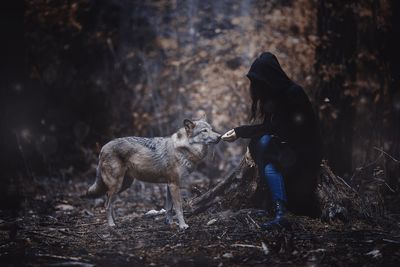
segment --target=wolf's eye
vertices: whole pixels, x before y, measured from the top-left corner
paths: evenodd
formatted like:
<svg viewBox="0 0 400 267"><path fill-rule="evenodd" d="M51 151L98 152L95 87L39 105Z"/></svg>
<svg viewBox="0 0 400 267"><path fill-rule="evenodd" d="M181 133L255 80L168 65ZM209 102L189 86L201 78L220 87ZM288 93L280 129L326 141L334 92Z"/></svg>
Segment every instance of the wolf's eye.
<svg viewBox="0 0 400 267"><path fill-rule="evenodd" d="M209 132L207 131L209 130L206 129L202 130L202 132Z"/></svg>

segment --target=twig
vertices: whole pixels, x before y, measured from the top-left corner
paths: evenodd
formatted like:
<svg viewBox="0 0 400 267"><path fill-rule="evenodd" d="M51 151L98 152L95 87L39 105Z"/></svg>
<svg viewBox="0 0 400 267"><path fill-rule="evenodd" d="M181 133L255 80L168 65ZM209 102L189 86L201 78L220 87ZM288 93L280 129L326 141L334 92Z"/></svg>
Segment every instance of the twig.
<svg viewBox="0 0 400 267"><path fill-rule="evenodd" d="M222 235L218 237L220 239L226 234L228 230L225 230L225 231Z"/></svg>
<svg viewBox="0 0 400 267"><path fill-rule="evenodd" d="M252 248L262 249L260 250L264 249L260 246L258 246L247 244L233 244L230 246L235 247L239 247Z"/></svg>
<svg viewBox="0 0 400 267"><path fill-rule="evenodd" d="M101 234L98 234L96 231L95 234L101 239L99 240L106 241L108 241L99 235Z"/></svg>
<svg viewBox="0 0 400 267"><path fill-rule="evenodd" d="M396 191L389 186L386 182L387 181L382 180L384 179L375 178L374 180L379 181L377 182L381 182L386 185L391 192L395 193Z"/></svg>
<svg viewBox="0 0 400 267"><path fill-rule="evenodd" d="M88 267L92 267L96 265L88 263L76 261L64 261L66 262L54 263L48 265L51 266L73 266Z"/></svg>
<svg viewBox="0 0 400 267"><path fill-rule="evenodd" d="M257 229L260 229L261 228L252 218L248 213L247 216L251 222L255 225Z"/></svg>
<svg viewBox="0 0 400 267"><path fill-rule="evenodd" d="M397 163L400 163L400 160L397 159L392 156L383 150L377 147L375 147L373 148L381 152L390 158Z"/></svg>
<svg viewBox="0 0 400 267"><path fill-rule="evenodd" d="M207 248L211 248L223 246L223 244L213 244L205 246Z"/></svg>
<svg viewBox="0 0 400 267"><path fill-rule="evenodd" d="M79 261L83 259L79 257L71 257L63 256L48 254L37 254L34 256L39 257L43 257L55 259L64 260L75 261Z"/></svg>
<svg viewBox="0 0 400 267"><path fill-rule="evenodd" d="M348 184L344 179L339 176L335 176L350 189L357 194L357 191Z"/></svg>

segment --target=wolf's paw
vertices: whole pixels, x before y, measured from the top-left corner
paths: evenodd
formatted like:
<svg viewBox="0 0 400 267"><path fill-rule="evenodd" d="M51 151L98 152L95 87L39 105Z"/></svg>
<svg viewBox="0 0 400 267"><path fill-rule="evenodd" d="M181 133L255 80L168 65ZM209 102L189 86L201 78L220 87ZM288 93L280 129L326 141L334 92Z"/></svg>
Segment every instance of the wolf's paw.
<svg viewBox="0 0 400 267"><path fill-rule="evenodd" d="M185 222L184 224L180 224L179 226L180 230L185 230L189 228L189 224L188 226Z"/></svg>
<svg viewBox="0 0 400 267"><path fill-rule="evenodd" d="M113 228L117 226L115 223L116 222L108 222L108 224L110 227L114 227Z"/></svg>

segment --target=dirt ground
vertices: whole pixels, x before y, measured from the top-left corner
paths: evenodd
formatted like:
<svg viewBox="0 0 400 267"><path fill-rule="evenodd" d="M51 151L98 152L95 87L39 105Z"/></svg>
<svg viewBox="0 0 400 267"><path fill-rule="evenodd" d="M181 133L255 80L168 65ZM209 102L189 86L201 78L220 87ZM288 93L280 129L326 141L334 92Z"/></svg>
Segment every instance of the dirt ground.
<svg viewBox="0 0 400 267"><path fill-rule="evenodd" d="M117 216L117 228L109 228L106 224L103 201L82 199L78 196L87 188L89 181L74 179L36 178L36 186L26 190L18 216L13 218L5 211L1 211L0 232L0 266L111 266L241 266L245 265L258 266L270 265L301 266L400 266L400 233L398 220L383 219L379 221L359 221L326 223L306 217L290 216L292 223L290 228L265 232L260 229L260 224L271 217L267 214L260 214L260 210L250 209L235 211L228 210L217 213L206 213L186 218L190 228L183 232L175 225L164 225L164 215L149 216L145 213L153 209L160 210L164 203L164 187L155 185L136 183L127 191L122 193L115 204Z"/></svg>

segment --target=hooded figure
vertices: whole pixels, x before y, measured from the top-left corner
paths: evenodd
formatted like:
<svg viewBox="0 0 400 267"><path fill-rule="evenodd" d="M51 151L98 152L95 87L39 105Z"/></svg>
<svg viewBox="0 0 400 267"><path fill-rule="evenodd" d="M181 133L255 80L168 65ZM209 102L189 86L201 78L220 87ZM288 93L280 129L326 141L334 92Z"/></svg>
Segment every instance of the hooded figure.
<svg viewBox="0 0 400 267"><path fill-rule="evenodd" d="M262 225L266 228L283 223L286 206L295 213L309 215L317 215L315 192L317 181L317 174L321 158L320 149L320 138L317 121L311 104L302 87L291 81L281 67L273 53L264 52L252 64L247 76L250 80L250 90L252 101L252 119L260 118L263 123L254 125L246 125L234 128L222 136L223 140L232 142L238 138L250 138L249 149L258 167L260 177L264 179L268 185L275 208L275 219Z"/></svg>

